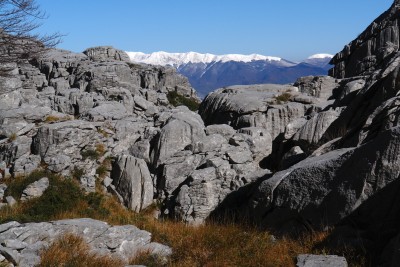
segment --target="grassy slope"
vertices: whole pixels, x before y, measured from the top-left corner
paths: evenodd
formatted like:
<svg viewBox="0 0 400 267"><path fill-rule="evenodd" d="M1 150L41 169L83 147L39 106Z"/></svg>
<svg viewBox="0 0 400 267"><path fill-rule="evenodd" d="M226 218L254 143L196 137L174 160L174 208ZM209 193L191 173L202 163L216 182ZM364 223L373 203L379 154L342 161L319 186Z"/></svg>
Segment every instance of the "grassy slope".
<svg viewBox="0 0 400 267"><path fill-rule="evenodd" d="M155 206L139 214L134 213L122 207L115 198L100 192L85 195L79 188L79 184L74 180L39 171L25 178L19 178L7 181L9 188L6 193L18 199L26 185L46 175L50 180L50 187L41 198L24 203L19 203L13 207L0 209L0 223L12 220L23 222L56 220L60 219L89 217L107 222L113 225L132 224L153 234L153 240L171 246L173 250L173 254L167 266L295 266L295 256L304 253L333 254L338 251L329 251L315 247L326 237L327 233L313 233L298 239L284 238L274 240L271 235L264 231L260 231L252 227L230 224L221 225L217 224L209 224L197 227L188 226L182 223L168 220L160 221L153 218ZM81 240L68 236L62 238L47 250L43 252L42 266L59 266L66 262L70 262L72 266L87 266L83 263L91 260L89 259L82 260L82 265L75 263L76 257L68 258L71 247L78 246L86 247ZM159 263L147 255L143 254L132 260L132 263L150 266L159 266ZM93 262L101 262L101 266L119 266L118 260L101 257L87 253ZM344 253L347 258L354 262L353 265L363 265L363 258L359 259L347 249Z"/></svg>

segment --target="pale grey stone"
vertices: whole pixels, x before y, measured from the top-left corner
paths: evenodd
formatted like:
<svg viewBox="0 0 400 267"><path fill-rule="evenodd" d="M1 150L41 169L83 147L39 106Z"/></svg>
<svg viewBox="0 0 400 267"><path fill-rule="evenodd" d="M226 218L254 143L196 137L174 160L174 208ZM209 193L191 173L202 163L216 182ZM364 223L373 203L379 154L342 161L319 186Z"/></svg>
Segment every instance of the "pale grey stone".
<svg viewBox="0 0 400 267"><path fill-rule="evenodd" d="M206 131L207 135L218 134L222 135L223 136L229 140L236 132L232 127L226 124L218 124L214 125L209 125L206 127Z"/></svg>
<svg viewBox="0 0 400 267"><path fill-rule="evenodd" d="M21 250L27 247L28 244L22 241L15 239L7 239L3 241L2 242L1 246L2 245L10 249L17 250Z"/></svg>
<svg viewBox="0 0 400 267"><path fill-rule="evenodd" d="M3 200L5 192L7 188L7 185L5 184L0 184L0 202Z"/></svg>
<svg viewBox="0 0 400 267"><path fill-rule="evenodd" d="M86 118L91 121L95 121L116 120L120 120L129 116L132 112L127 110L125 107L122 103L114 102L106 102L102 103L98 106L90 110L89 110L82 115L83 118Z"/></svg>
<svg viewBox="0 0 400 267"><path fill-rule="evenodd" d="M33 183L28 185L24 190L21 196L21 201L25 201L42 196L44 192L49 186L49 179L46 177L44 177L39 180Z"/></svg>
<svg viewBox="0 0 400 267"><path fill-rule="evenodd" d="M26 154L16 159L13 165L13 175L16 176L23 175L27 175L39 168L41 161L41 160L40 156L36 155L30 155Z"/></svg>
<svg viewBox="0 0 400 267"><path fill-rule="evenodd" d="M296 266L299 267L346 267L349 265L344 257L342 257L334 255L318 255L302 254L297 256L297 262Z"/></svg>
<svg viewBox="0 0 400 267"><path fill-rule="evenodd" d="M274 105L276 96L294 88L289 85L275 85L267 84L265 85L235 86L219 89L210 94L205 98L200 107L199 112L203 119L206 125L215 124L228 124L236 129L247 127L261 127L267 129L273 139L276 137L285 130L286 125L298 118L304 116L309 106L304 104L291 102Z"/></svg>
<svg viewBox="0 0 400 267"><path fill-rule="evenodd" d="M317 145L323 135L328 128L338 117L339 113L333 110L323 112L319 113L305 123L293 137L292 139L304 145Z"/></svg>
<svg viewBox="0 0 400 267"><path fill-rule="evenodd" d="M245 137L245 141L249 146L250 150L252 153L255 161L259 161L271 154L272 150L272 139L270 134L266 129L258 127L250 127L246 128L242 128L237 132L241 133L251 136L249 137ZM237 163L239 162L235 162L233 163Z"/></svg>
<svg viewBox="0 0 400 267"><path fill-rule="evenodd" d="M133 98L136 108L137 107L143 110L147 110L151 105L151 103L146 100L142 97L138 95L135 95Z"/></svg>
<svg viewBox="0 0 400 267"><path fill-rule="evenodd" d="M7 260L13 264L18 265L18 264L20 261L20 256L18 252L18 251L4 247L1 244L0 247L0 254L4 256Z"/></svg>
<svg viewBox="0 0 400 267"><path fill-rule="evenodd" d="M166 124L162 128L156 144L152 154L153 164L158 166L162 162L177 152L185 149L189 145L191 145L202 138L205 137L204 126L203 122L198 114L182 108L177 110L168 118Z"/></svg>
<svg viewBox="0 0 400 267"><path fill-rule="evenodd" d="M136 158L132 156L124 155L120 155L113 165L111 176L118 192L120 193L124 200L125 205L132 210L138 212L144 209L152 204L154 191L153 188L153 184L151 176L147 166L144 160Z"/></svg>
<svg viewBox="0 0 400 267"><path fill-rule="evenodd" d="M129 148L129 154L130 154L135 157L138 158L145 160L146 163L150 163L150 150L151 146L150 145L149 140L142 140L137 142Z"/></svg>
<svg viewBox="0 0 400 267"><path fill-rule="evenodd" d="M249 162L253 160L252 154L251 151L245 148L241 147L235 147L226 152L226 154L228 157L231 163L236 164L241 164Z"/></svg>
<svg viewBox="0 0 400 267"><path fill-rule="evenodd" d="M103 181L103 185L106 187L109 187L112 183L113 180L109 177L105 177Z"/></svg>
<svg viewBox="0 0 400 267"><path fill-rule="evenodd" d="M223 144L227 144L228 142L227 141L222 135L218 134L211 134L213 135L209 135L205 136L193 144L193 148L192 149L193 153L202 153L214 151L220 151L221 148Z"/></svg>
<svg viewBox="0 0 400 267"><path fill-rule="evenodd" d="M5 199L9 206L13 206L18 203L17 202L12 196L7 196Z"/></svg>
<svg viewBox="0 0 400 267"><path fill-rule="evenodd" d="M160 244L151 242L151 234L136 227L131 225L111 226L103 222L90 219L73 219L69 220L64 220L47 223L29 223L11 226L9 223L6 228L0 225L0 229L7 229L0 232L0 240L19 250L13 250L7 247L0 246L0 254L4 255L9 261L22 266L33 266L39 262L42 249L48 247L51 243L64 234L73 234L81 237L88 243L91 252L99 253L103 255L114 256L118 256L126 265L132 255L138 252L148 250L156 257L167 257L171 255L171 249Z"/></svg>
<svg viewBox="0 0 400 267"><path fill-rule="evenodd" d="M104 61L111 60L124 61L128 62L130 61L129 57L126 52L122 51L123 50L116 49L110 46L101 46L97 47L94 47L86 49L83 53L88 56L91 60L98 61Z"/></svg>
<svg viewBox="0 0 400 267"><path fill-rule="evenodd" d="M84 176L80 178L80 184L84 191L89 193L97 191L96 190L96 177L89 175L84 175Z"/></svg>
<svg viewBox="0 0 400 267"><path fill-rule="evenodd" d="M195 170L202 160L202 157L197 155L184 155L172 157L166 161L163 169L162 178L159 182L157 186L158 190L165 191L169 195L178 188L178 186L184 182L191 173Z"/></svg>

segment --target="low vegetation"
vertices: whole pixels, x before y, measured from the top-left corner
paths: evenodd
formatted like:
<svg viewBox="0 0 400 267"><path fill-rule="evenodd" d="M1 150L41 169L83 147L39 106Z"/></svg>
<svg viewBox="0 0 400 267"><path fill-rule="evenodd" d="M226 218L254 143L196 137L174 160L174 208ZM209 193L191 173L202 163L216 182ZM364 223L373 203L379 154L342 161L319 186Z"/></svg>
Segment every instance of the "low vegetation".
<svg viewBox="0 0 400 267"><path fill-rule="evenodd" d="M291 99L292 95L288 92L285 92L275 97L275 100L276 98L278 104L286 103L287 102Z"/></svg>
<svg viewBox="0 0 400 267"><path fill-rule="evenodd" d="M9 135L8 140L8 141L12 142L16 140L17 138L17 134L15 133L13 133Z"/></svg>
<svg viewBox="0 0 400 267"><path fill-rule="evenodd" d="M62 117L58 116L50 115L46 117L45 122L48 123L52 123L66 121L71 120L74 118L71 116L60 116Z"/></svg>
<svg viewBox="0 0 400 267"><path fill-rule="evenodd" d="M48 249L44 250L41 254L41 262L40 267L67 266L84 266L88 267L109 266L123 266L122 261L117 258L113 258L108 256L100 255L95 254L90 252L89 245L80 237L70 234L66 234L54 242Z"/></svg>
<svg viewBox="0 0 400 267"><path fill-rule="evenodd" d="M182 105L187 106L190 110L195 111L199 109L200 104L196 99L192 98L187 98L179 94L175 91L172 91L168 92L167 96L169 103L175 107Z"/></svg>
<svg viewBox="0 0 400 267"><path fill-rule="evenodd" d="M0 223L16 220L21 222L44 221L73 218L83 218L88 217L108 222L113 225L133 224L152 233L154 241L170 246L174 251L166 266L295 266L295 256L303 253L334 254L345 255L353 266L365 266L363 254L358 254L348 249L343 251L329 250L320 245L329 232L311 233L295 239L286 237L276 238L265 231L261 231L254 227L229 223L220 224L212 223L196 227L189 226L182 223L170 220L154 220L155 205L138 214L130 211L121 206L117 199L100 192L85 194L74 179L68 179L52 174L41 171L37 171L25 178L20 177L12 180L7 180L8 188L6 194L11 195L18 199L27 185L45 176L50 179L50 186L40 198L4 208L0 212ZM88 248L81 239L73 236L64 236L42 253L42 266L123 266L115 259L97 256L88 252ZM148 266L160 266L160 261L144 251L131 260L131 264L142 264Z"/></svg>

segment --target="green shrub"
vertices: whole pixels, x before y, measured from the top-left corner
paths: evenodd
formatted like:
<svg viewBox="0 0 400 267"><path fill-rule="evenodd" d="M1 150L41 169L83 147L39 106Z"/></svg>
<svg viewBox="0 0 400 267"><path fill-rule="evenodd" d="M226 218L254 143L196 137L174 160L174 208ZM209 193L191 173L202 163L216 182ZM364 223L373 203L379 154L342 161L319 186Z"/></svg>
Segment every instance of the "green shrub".
<svg viewBox="0 0 400 267"><path fill-rule="evenodd" d="M0 223L15 220L21 222L34 222L54 220L67 217L78 217L108 218L110 211L104 206L105 196L99 193L95 193L85 194L80 187L76 180L70 179L66 179L56 175L42 171L43 172L35 172L27 177L13 180L9 184L6 195L11 195L18 200L27 185L44 177L49 177L49 186L41 197L24 202L19 203L13 207L5 207L0 214Z"/></svg>
<svg viewBox="0 0 400 267"><path fill-rule="evenodd" d="M49 177L49 186L41 197L23 203L19 203L17 207L8 208L9 210L5 212L0 217L0 222L15 220L22 222L39 221L44 221L51 220L57 217L57 215L74 209L86 196L75 181L71 179L65 179L54 174L43 171L37 171L24 178L18 178L10 181L5 195L13 196L16 200L20 198L23 191L27 186L27 185L36 181L43 177Z"/></svg>
<svg viewBox="0 0 400 267"><path fill-rule="evenodd" d="M73 171L72 172L72 177L78 180L80 180L84 174L84 170L81 168L75 166Z"/></svg>
<svg viewBox="0 0 400 267"><path fill-rule="evenodd" d="M172 91L168 92L167 96L169 103L175 107L182 105L187 106L190 110L195 111L199 109L200 104L196 99L192 98L187 98L179 94L175 91Z"/></svg>
<svg viewBox="0 0 400 267"><path fill-rule="evenodd" d="M99 159L100 155L96 150L90 149L86 149L88 150L83 150L81 151L81 155L84 161L85 160L88 158L94 160L95 160Z"/></svg>
<svg viewBox="0 0 400 267"><path fill-rule="evenodd" d="M19 199L21 196L24 189L30 184L44 177L55 176L52 174L48 173L44 171L33 171L29 176L25 177L16 177L15 179L11 179L6 182L8 187L7 188L6 193L5 191L6 196L11 196L15 198L15 199Z"/></svg>

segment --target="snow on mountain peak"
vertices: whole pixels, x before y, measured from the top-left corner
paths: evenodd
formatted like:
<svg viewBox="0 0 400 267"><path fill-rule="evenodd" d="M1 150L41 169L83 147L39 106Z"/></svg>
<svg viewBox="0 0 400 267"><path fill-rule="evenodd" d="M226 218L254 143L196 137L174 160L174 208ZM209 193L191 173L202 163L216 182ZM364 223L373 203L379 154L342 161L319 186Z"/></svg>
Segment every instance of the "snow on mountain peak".
<svg viewBox="0 0 400 267"><path fill-rule="evenodd" d="M143 63L155 65L167 65L178 66L189 63L202 63L207 64L213 62L227 62L231 61L242 62L248 62L260 60L271 61L281 61L281 58L277 57L265 56L257 54L246 55L236 54L218 55L208 54L203 54L194 52L182 53L169 53L161 51L159 52L155 52L150 54L146 54L141 52L127 52L130 58L133 62Z"/></svg>
<svg viewBox="0 0 400 267"><path fill-rule="evenodd" d="M333 55L329 54L316 54L311 56L307 59L322 59L329 58L333 58Z"/></svg>

